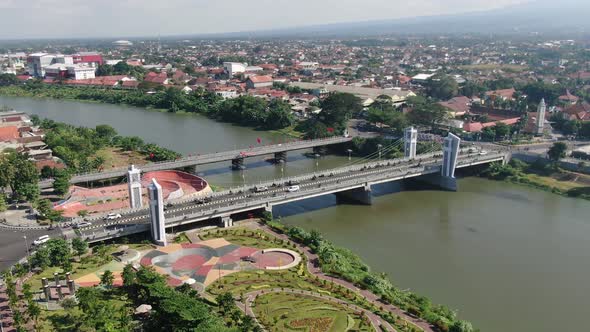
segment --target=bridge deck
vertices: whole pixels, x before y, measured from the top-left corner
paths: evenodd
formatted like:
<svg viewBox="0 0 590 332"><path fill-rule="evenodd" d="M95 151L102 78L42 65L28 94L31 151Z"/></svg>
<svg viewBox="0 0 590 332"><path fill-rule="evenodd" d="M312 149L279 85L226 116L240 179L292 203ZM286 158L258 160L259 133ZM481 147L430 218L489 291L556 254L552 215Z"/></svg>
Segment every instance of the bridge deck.
<svg viewBox="0 0 590 332"><path fill-rule="evenodd" d="M184 167L201 165L232 160L238 158L246 158L267 155L279 152L284 152L344 143L352 140L352 137L333 137L324 139L306 140L263 146L258 146L250 148L193 156L184 157L174 161L168 161L152 163L141 166L142 172L176 169ZM102 172L98 172L74 175L69 182L73 184L100 180L125 176L127 173L127 168L118 168ZM52 186L53 180L45 180L39 182L40 188L48 188Z"/></svg>

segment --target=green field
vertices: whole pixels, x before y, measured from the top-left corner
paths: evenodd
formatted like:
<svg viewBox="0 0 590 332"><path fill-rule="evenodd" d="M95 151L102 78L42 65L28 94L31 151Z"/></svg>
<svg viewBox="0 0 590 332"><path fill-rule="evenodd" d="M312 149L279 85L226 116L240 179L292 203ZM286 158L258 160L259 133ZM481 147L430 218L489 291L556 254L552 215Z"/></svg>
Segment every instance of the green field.
<svg viewBox="0 0 590 332"><path fill-rule="evenodd" d="M334 303L317 298L286 293L270 293L257 297L253 309L258 319L269 331L318 332L366 331L374 331L366 319L364 320L360 315L345 307Z"/></svg>

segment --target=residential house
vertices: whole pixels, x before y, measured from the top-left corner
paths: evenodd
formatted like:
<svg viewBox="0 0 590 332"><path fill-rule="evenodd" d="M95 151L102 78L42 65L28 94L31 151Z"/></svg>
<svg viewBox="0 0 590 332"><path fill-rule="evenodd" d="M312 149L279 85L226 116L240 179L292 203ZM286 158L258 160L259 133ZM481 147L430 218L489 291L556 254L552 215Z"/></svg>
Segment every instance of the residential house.
<svg viewBox="0 0 590 332"><path fill-rule="evenodd" d="M248 89L254 89L266 87L269 87L273 85L273 78L270 76L264 75L260 75L262 76L249 76L247 80L246 81L246 85Z"/></svg>

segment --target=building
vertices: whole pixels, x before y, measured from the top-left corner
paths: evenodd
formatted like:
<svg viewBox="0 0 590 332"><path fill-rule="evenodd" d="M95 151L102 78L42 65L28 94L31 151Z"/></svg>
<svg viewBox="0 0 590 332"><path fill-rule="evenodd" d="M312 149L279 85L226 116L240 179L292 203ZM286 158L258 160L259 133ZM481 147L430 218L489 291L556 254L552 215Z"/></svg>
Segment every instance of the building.
<svg viewBox="0 0 590 332"><path fill-rule="evenodd" d="M143 206L142 197L141 171L142 170L135 168L135 165L131 165L128 170L128 185L130 204L131 209L138 209Z"/></svg>
<svg viewBox="0 0 590 332"><path fill-rule="evenodd" d="M148 82L156 84L165 85L169 84L170 81L168 77L166 72L154 73L156 72L148 72L145 76L143 81Z"/></svg>
<svg viewBox="0 0 590 332"><path fill-rule="evenodd" d="M467 97L463 96L459 96L443 102L439 102L438 104L446 108L451 112L453 117L461 116L469 112L471 104L471 100Z"/></svg>
<svg viewBox="0 0 590 332"><path fill-rule="evenodd" d="M271 87L273 84L273 78L270 76L263 75L261 76L249 76L247 80L246 81L246 85L248 89L255 89L265 87Z"/></svg>
<svg viewBox="0 0 590 332"><path fill-rule="evenodd" d="M113 45L118 47L123 48L129 47L133 45L133 43L127 40L119 40L112 43Z"/></svg>
<svg viewBox="0 0 590 332"><path fill-rule="evenodd" d="M435 75L434 73L432 74L420 73L422 74L418 74L412 77L412 82L416 84L423 84L427 83L427 81Z"/></svg>
<svg viewBox="0 0 590 332"><path fill-rule="evenodd" d="M486 97L492 100L505 100L503 101L510 100L514 100L514 95L517 91L513 88L509 88L511 89L504 89L489 91L485 93Z"/></svg>
<svg viewBox="0 0 590 332"><path fill-rule="evenodd" d="M104 64L104 61L101 54L96 52L80 52L80 53L72 55L73 60L73 64L87 65L88 66L93 67L97 67Z"/></svg>
<svg viewBox="0 0 590 332"><path fill-rule="evenodd" d="M40 78L45 77L45 68L53 63L55 56L50 54L44 53L32 53L27 58L27 68L29 75Z"/></svg>
<svg viewBox="0 0 590 332"><path fill-rule="evenodd" d="M230 78L237 74L246 72L247 64L243 63L235 62L224 62L223 65L225 72L227 72Z"/></svg>
<svg viewBox="0 0 590 332"><path fill-rule="evenodd" d="M568 106L560 112L561 117L567 120L590 121L590 104L584 102Z"/></svg>
<svg viewBox="0 0 590 332"><path fill-rule="evenodd" d="M55 78L68 78L76 80L93 79L95 78L95 68L91 67L84 66L71 64L72 65L67 65L60 63L54 63L44 68L45 74L46 77Z"/></svg>

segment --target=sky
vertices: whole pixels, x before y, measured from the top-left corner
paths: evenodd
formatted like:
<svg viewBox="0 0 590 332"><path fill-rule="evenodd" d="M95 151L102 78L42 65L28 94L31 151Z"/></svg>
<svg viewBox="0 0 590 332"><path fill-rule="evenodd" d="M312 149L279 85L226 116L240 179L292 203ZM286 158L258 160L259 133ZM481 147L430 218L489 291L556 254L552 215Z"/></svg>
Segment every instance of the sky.
<svg viewBox="0 0 590 332"><path fill-rule="evenodd" d="M183 35L264 30L331 23L351 22L458 13L491 9L524 2L527 0L295 0L103 0L99 1L83 0L0 0L0 39L45 38L116 37Z"/></svg>

